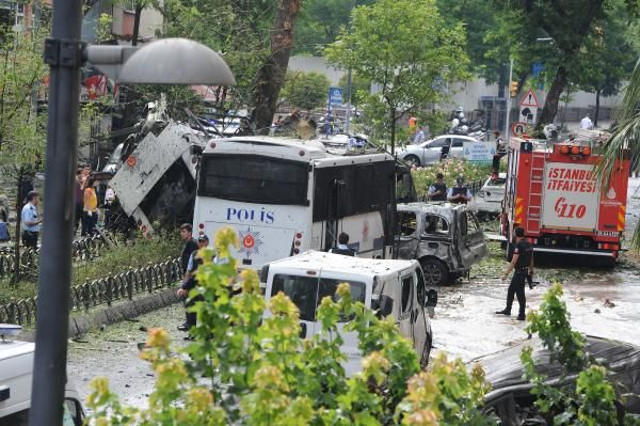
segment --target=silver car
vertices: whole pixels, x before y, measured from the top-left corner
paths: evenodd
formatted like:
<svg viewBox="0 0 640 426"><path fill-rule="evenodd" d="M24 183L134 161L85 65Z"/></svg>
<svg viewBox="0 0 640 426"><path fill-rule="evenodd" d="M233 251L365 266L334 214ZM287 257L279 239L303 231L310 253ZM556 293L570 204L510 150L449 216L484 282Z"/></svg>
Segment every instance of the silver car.
<svg viewBox="0 0 640 426"><path fill-rule="evenodd" d="M501 205L505 195L506 173L499 173L497 177L493 179L489 177L472 202L470 203L469 208L477 215L498 215L501 210Z"/></svg>
<svg viewBox="0 0 640 426"><path fill-rule="evenodd" d="M408 145L403 149L398 152L398 157L412 165L420 166L433 165L445 158L455 157L459 158L463 157L463 142L478 142L478 139L472 137L461 135L442 135L417 145Z"/></svg>

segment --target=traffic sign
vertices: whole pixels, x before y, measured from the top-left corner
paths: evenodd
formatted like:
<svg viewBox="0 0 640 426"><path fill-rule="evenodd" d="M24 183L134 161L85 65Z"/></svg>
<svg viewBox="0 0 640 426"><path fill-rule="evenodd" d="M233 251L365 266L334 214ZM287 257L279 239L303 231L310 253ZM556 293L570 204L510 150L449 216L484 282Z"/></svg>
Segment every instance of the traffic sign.
<svg viewBox="0 0 640 426"><path fill-rule="evenodd" d="M527 93L525 94L521 100L520 105L522 107L529 107L536 108L540 107L540 104L533 90L529 89Z"/></svg>
<svg viewBox="0 0 640 426"><path fill-rule="evenodd" d="M342 88L330 87L329 90L329 105L342 105L343 99L343 90Z"/></svg>
<svg viewBox="0 0 640 426"><path fill-rule="evenodd" d="M528 124L532 124L536 122L537 116L537 108L530 107L526 106L521 106L520 109L520 114L518 118L520 120L527 123Z"/></svg>
<svg viewBox="0 0 640 426"><path fill-rule="evenodd" d="M511 129L512 134L516 137L520 137L524 135L526 131L527 123L521 122L516 122L512 124Z"/></svg>

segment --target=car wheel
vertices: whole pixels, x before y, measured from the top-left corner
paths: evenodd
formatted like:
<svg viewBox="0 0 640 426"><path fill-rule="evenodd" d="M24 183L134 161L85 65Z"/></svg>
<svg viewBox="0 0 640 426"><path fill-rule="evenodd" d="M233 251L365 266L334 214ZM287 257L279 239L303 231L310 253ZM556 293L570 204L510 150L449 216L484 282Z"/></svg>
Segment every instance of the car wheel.
<svg viewBox="0 0 640 426"><path fill-rule="evenodd" d="M430 359L430 353L432 349L431 337L427 334L427 339L424 346L420 361L420 364L423 369L427 367Z"/></svg>
<svg viewBox="0 0 640 426"><path fill-rule="evenodd" d="M404 159L404 161L408 163L411 166L416 165L414 166L418 167L421 165L418 157L414 155L407 155Z"/></svg>
<svg viewBox="0 0 640 426"><path fill-rule="evenodd" d="M449 272L447 267L440 261L436 259L429 258L422 261L421 260L421 264L426 283L427 285L436 286L445 284L448 280L449 276Z"/></svg>

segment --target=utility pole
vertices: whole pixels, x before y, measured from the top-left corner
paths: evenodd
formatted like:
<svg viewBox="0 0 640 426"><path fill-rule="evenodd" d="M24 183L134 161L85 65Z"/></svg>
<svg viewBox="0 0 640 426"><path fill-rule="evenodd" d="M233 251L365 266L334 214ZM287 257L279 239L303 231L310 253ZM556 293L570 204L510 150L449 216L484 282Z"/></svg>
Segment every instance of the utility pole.
<svg viewBox="0 0 640 426"><path fill-rule="evenodd" d="M507 104L506 119L505 130L505 134L507 145L508 147L510 143L510 122L511 100L511 94L509 93ZM510 61L509 76L508 85L511 85L513 74L513 57L510 57Z"/></svg>

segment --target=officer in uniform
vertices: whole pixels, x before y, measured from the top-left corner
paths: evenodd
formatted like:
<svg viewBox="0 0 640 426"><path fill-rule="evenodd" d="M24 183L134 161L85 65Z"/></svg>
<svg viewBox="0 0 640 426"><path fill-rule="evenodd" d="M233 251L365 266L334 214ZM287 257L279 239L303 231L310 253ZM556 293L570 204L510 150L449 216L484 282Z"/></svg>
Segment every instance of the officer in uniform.
<svg viewBox="0 0 640 426"><path fill-rule="evenodd" d="M356 251L348 247L349 239L349 235L343 232L338 235L338 245L330 250L330 252L336 254L340 254L350 256L356 256Z"/></svg>
<svg viewBox="0 0 640 426"><path fill-rule="evenodd" d="M432 184L429 188L428 194L431 201L447 201L447 187L444 181L444 176L442 173L438 173L436 177L437 178L436 182Z"/></svg>
<svg viewBox="0 0 640 426"><path fill-rule="evenodd" d="M518 320L525 320L526 299L525 296L525 284L528 280L531 289L532 287L532 281L529 277L533 275L533 247L531 243L524 238L524 229L518 226L515 230L516 241L511 262L502 277L502 280L506 280L511 270L515 270L508 289L507 298L507 304L505 309L501 311L497 311L496 314L509 316L511 313L511 309L515 295L517 297L519 305L519 311Z"/></svg>
<svg viewBox="0 0 640 426"><path fill-rule="evenodd" d="M458 204L465 204L472 200L472 195L468 188L464 184L464 176L459 176L456 180L456 186L449 189L447 193L447 200L453 203Z"/></svg>

